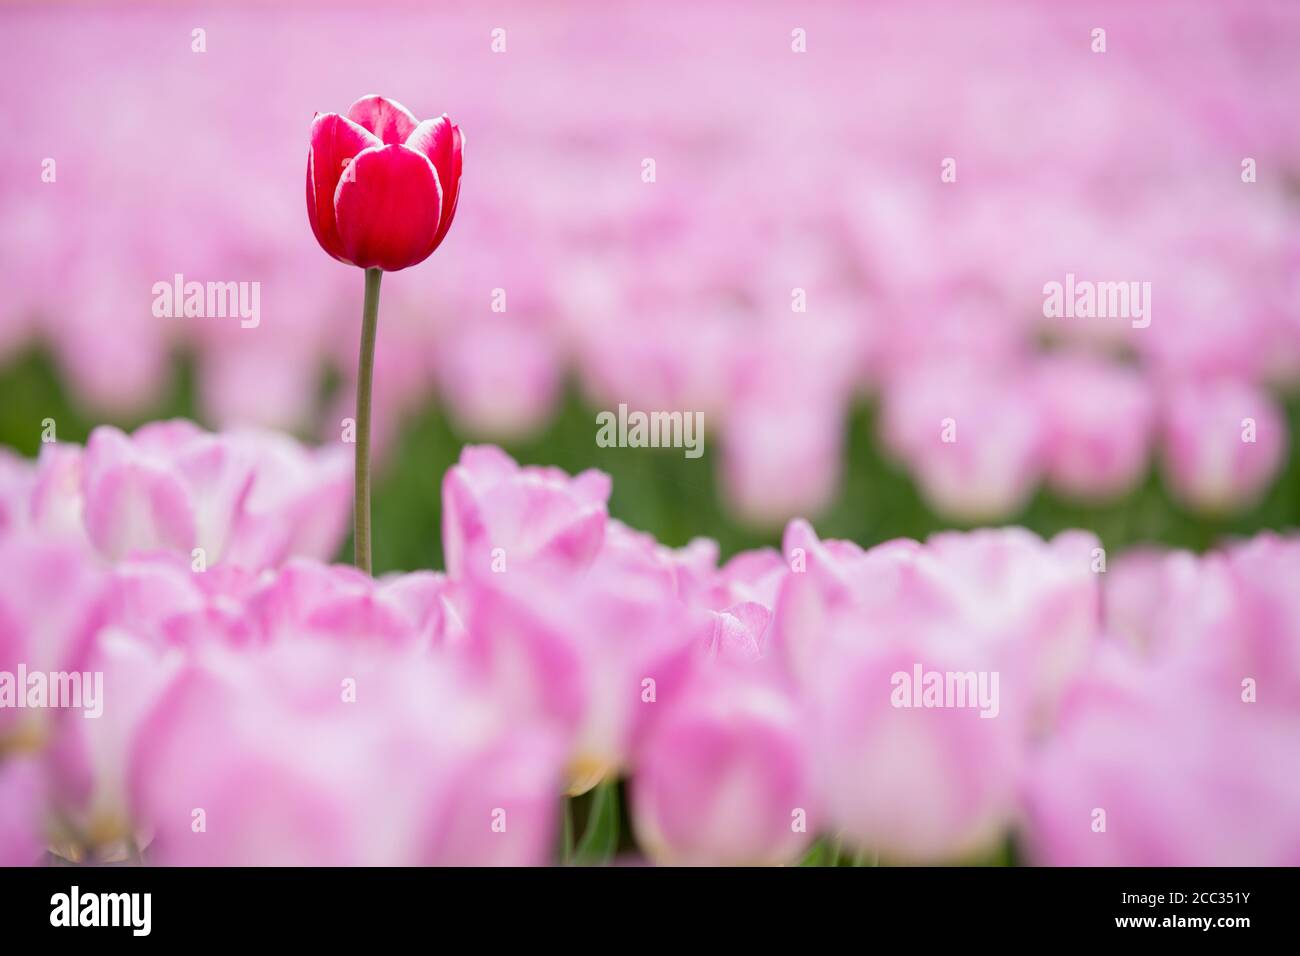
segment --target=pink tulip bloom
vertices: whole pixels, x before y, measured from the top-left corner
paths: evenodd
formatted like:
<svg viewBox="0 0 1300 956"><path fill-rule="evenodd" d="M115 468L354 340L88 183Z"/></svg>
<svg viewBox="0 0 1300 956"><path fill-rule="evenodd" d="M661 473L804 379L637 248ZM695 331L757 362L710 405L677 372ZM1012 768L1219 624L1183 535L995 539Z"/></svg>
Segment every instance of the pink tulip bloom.
<svg viewBox="0 0 1300 956"><path fill-rule="evenodd" d="M86 539L83 487L83 466L84 448L72 443L55 442L42 445L32 473L29 496L24 503L24 510L31 527L47 535Z"/></svg>
<svg viewBox="0 0 1300 956"><path fill-rule="evenodd" d="M866 551L851 542L819 539L809 523L796 519L786 528L782 548L790 571L781 577L769 629L769 652L799 686L810 687L827 661L837 659L840 642L857 645L855 624L872 619L884 609L907 602L920 618L948 614L948 601L926 560L922 546L913 541L891 541Z"/></svg>
<svg viewBox="0 0 1300 956"><path fill-rule="evenodd" d="M1238 687L1245 676L1261 684L1260 700L1267 706L1281 706L1300 717L1300 593L1294 585L1300 575L1300 535L1280 536L1265 532L1246 542L1235 544L1226 550L1226 561L1237 591L1238 625L1237 639L1224 642L1219 648L1227 660L1222 668Z"/></svg>
<svg viewBox="0 0 1300 956"><path fill-rule="evenodd" d="M1022 528L1010 528L938 533L926 541L926 552L937 564L947 598L969 634L998 653L1004 673L1002 688L1014 691L1023 701L1029 721L1040 727L1049 721L1062 689L1087 661L1102 632L1102 599L1101 588L1105 556L1095 535L1081 531L1064 532L1047 541ZM1018 689L1013 681L1024 681Z"/></svg>
<svg viewBox="0 0 1300 956"><path fill-rule="evenodd" d="M1026 504L1042 472L1046 421L1041 410L1033 403L1029 384L1012 372L1000 375L991 369L973 370L931 366L910 370L887 383L883 409L883 441L914 470L921 493L935 510L970 523L1013 515Z"/></svg>
<svg viewBox="0 0 1300 956"><path fill-rule="evenodd" d="M136 824L130 811L128 769L131 750L143 721L171 683L184 658L174 649L166 649L137 638L136 632L109 625L98 632L84 664L87 671L102 674L103 713L96 719L84 719L77 711L57 713L45 757L49 775L50 803L57 808L58 819L71 824L76 834L89 845L81 848L99 855L119 853L133 839L139 846L148 842L149 830Z"/></svg>
<svg viewBox="0 0 1300 956"><path fill-rule="evenodd" d="M805 523L789 526L783 547L791 567L783 579L771 630L773 653L815 708L826 799L833 823L862 847L905 861L938 861L989 848L1015 816L1014 779L1034 732L1046 725L1063 684L1082 667L1099 631L1099 584L1093 566L1095 538L1066 534L1048 543L1021 529L936 535L923 545L907 541L890 542L865 551L848 542L820 541ZM990 706L909 707L893 701L894 677L901 673L911 680L915 668L942 674L972 675L998 687Z"/></svg>
<svg viewBox="0 0 1300 956"><path fill-rule="evenodd" d="M348 516L353 478L350 454L341 442L310 449L289 437L269 431L248 429L222 433L226 443L254 461L254 476L227 549L226 560L248 568L274 567L294 556L324 561L331 560L337 553L348 530Z"/></svg>
<svg viewBox="0 0 1300 956"><path fill-rule="evenodd" d="M810 728L799 702L780 686L751 670L722 667L698 678L654 725L642 745L631 791L633 819L641 847L657 862L678 865L773 865L798 861L821 824L810 746Z"/></svg>
<svg viewBox="0 0 1300 956"><path fill-rule="evenodd" d="M1142 478L1147 467L1154 424L1155 409L1149 384L1138 370L1080 356L1061 356L1041 360L1036 367L1038 395L1046 410L1047 428L1045 447L1047 478L1057 489L1078 499L1107 499L1128 491Z"/></svg>
<svg viewBox="0 0 1300 956"><path fill-rule="evenodd" d="M699 640L702 652L709 658L719 658L731 661L756 661L763 657L765 635L771 616L769 609L755 602L743 602L723 610L705 612Z"/></svg>
<svg viewBox="0 0 1300 956"><path fill-rule="evenodd" d="M718 572L717 564L719 553L718 543L712 539L697 536L680 549L667 549L655 542L657 548L661 548L673 570L675 584L674 591L679 599L692 606L697 606L705 599L705 594L711 590ZM611 518L610 528L619 530L609 532L606 539L613 538L625 526ZM735 602L726 601L723 606Z"/></svg>
<svg viewBox="0 0 1300 956"><path fill-rule="evenodd" d="M257 575L226 564L197 572L188 557L164 551L137 555L119 562L108 572L100 622L81 662L81 670L102 675L103 712L95 720L82 719L78 712L59 712L51 724L47 754L51 777L51 797L61 820L69 821L94 855L121 856L128 841L147 842L148 830L133 823L127 796L127 761L137 730L188 654L216 646L248 648L266 641L247 605L257 586Z"/></svg>
<svg viewBox="0 0 1300 956"><path fill-rule="evenodd" d="M713 540L698 538L682 549L672 549L662 544L651 534L634 529L611 517L606 524L604 539L591 567L602 573L624 575L629 580L641 578L648 592L661 593L665 598L697 607L701 590L709 585L716 571L717 544Z"/></svg>
<svg viewBox="0 0 1300 956"><path fill-rule="evenodd" d="M339 639L360 638L392 647L425 650L456 641L463 631L459 601L454 585L441 575L430 572L390 575L377 579L346 565L329 566L303 560L289 562L249 597L245 614L255 623L264 641L275 641L288 634L302 634Z"/></svg>
<svg viewBox="0 0 1300 956"><path fill-rule="evenodd" d="M45 847L42 830L44 784L38 762L29 758L17 758L0 761L0 866L34 866L43 862Z"/></svg>
<svg viewBox="0 0 1300 956"><path fill-rule="evenodd" d="M106 599L105 623L123 630L156 650L220 643L239 646L261 643L265 638L248 604L259 587L259 575L227 563L199 571L191 560L177 552L160 551L136 554L112 567Z"/></svg>
<svg viewBox="0 0 1300 956"><path fill-rule="evenodd" d="M607 520L606 504L610 489L609 476L591 469L571 478L557 468L521 467L503 452L493 446L465 446L458 464L447 471L443 481L443 547L448 574L455 578L488 574L497 569L513 570L533 562L554 562L577 569L590 564L600 549Z"/></svg>
<svg viewBox="0 0 1300 956"><path fill-rule="evenodd" d="M21 666L30 674L81 670L92 640L103 619L105 587L103 571L80 542L53 540L27 532L0 537L0 671L16 676ZM33 733L38 741L53 710L8 707L0 708L0 753L7 735L27 739ZM16 687L16 693L26 693L26 687Z"/></svg>
<svg viewBox="0 0 1300 956"><path fill-rule="evenodd" d="M252 463L186 421L149 424L130 437L107 425L96 429L88 441L82 463L86 529L93 546L112 561L134 550L164 548L188 553L201 547L210 561L219 560L252 481Z"/></svg>
<svg viewBox="0 0 1300 956"><path fill-rule="evenodd" d="M1113 648L1089 679L1080 683L1066 700L1058 732L1036 757L1025 783L1027 849L1031 862L1049 865L1193 866L1300 865L1300 771L1295 748L1296 716L1243 701L1240 684L1201 679L1185 668L1142 665Z"/></svg>
<svg viewBox="0 0 1300 956"><path fill-rule="evenodd" d="M841 400L791 401L788 394L778 394L769 399L737 402L728 410L723 436L723 497L745 520L758 525L779 525L796 515L819 513L833 500L842 467L842 446L844 430Z"/></svg>
<svg viewBox="0 0 1300 956"><path fill-rule="evenodd" d="M272 565L296 553L327 557L337 549L344 534L350 485L346 450L339 446L310 452L288 438L265 432L207 433L185 420L147 424L130 437L109 426L96 428L78 462L67 462L68 473L79 468L81 506L87 535L97 551L114 561L132 552L160 549L176 550L206 565L223 559L253 567ZM58 471L50 471L51 493L75 494ZM69 508L56 502L43 502L44 510ZM37 488L41 495L49 482Z"/></svg>
<svg viewBox="0 0 1300 956"><path fill-rule="evenodd" d="M1141 552L1123 556L1106 576L1106 627L1147 660L1176 663L1224 687L1239 687L1247 678L1256 684L1258 707L1300 712L1300 612L1292 583L1300 569L1300 539L1267 534L1200 557L1187 552Z"/></svg>
<svg viewBox="0 0 1300 956"><path fill-rule="evenodd" d="M147 860L159 865L537 865L549 857L558 812L559 753L548 734L502 723L500 704L465 692L441 666L358 646L290 640L252 654L209 653L184 667L138 730L130 765L132 807L138 824L153 829Z"/></svg>
<svg viewBox="0 0 1300 956"><path fill-rule="evenodd" d="M443 643L460 625L443 577L427 572L373 579L348 566L327 566L297 558L278 571L254 576L226 564L198 573L179 555L162 552L124 560L112 570L104 618L106 627L97 634L83 667L104 674L104 695L111 703L98 721L61 720L54 729L51 754L60 809L100 851L130 837L133 827L126 799L125 767L138 728L186 658L228 648L256 654L258 648L304 638L417 655Z"/></svg>
<svg viewBox="0 0 1300 956"><path fill-rule="evenodd" d="M1282 464L1287 444L1286 424L1274 400L1261 390L1240 381L1222 380L1207 382L1185 382L1171 389L1163 413L1163 448L1166 480L1174 493L1191 506L1202 511L1229 511L1247 507L1262 495Z"/></svg>
<svg viewBox="0 0 1300 956"><path fill-rule="evenodd" d="M33 471L27 459L0 446L0 537L27 525L29 518L31 486L34 479Z"/></svg>
<svg viewBox="0 0 1300 956"><path fill-rule="evenodd" d="M553 567L485 575L470 591L465 637L457 651L477 679L489 685L519 719L557 728L570 740L569 791L580 794L608 774L628 765L637 741L668 700L672 699L700 655L705 623L674 598L671 579L615 564L597 564L582 578Z"/></svg>
<svg viewBox="0 0 1300 956"><path fill-rule="evenodd" d="M707 588L697 592L692 602L718 611L742 602L753 602L769 610L775 607L781 583L789 569L788 563L776 549L765 548L736 554L710 577Z"/></svg>
<svg viewBox="0 0 1300 956"><path fill-rule="evenodd" d="M1153 652L1166 636L1160 623L1162 614L1170 607L1170 596L1176 590L1181 590L1183 596L1195 596L1196 583L1189 589L1180 587L1180 582L1194 582L1198 579L1196 555L1185 552L1169 552L1161 548L1148 546L1130 549L1111 562L1103 583L1103 630L1110 636L1125 643L1138 655Z"/></svg>
<svg viewBox="0 0 1300 956"><path fill-rule="evenodd" d="M928 632L905 621L876 622L858 645L826 660L808 694L817 711L815 736L830 824L858 848L878 853L882 859L916 863L949 861L991 849L1015 815L1015 780L1024 754L1023 702L1015 699L1016 682L993 682L1002 672L1003 659L990 649L968 644L966 636ZM913 706L912 683L919 669L923 678L934 673L946 684L949 674L973 676L977 687L961 707L942 697L937 707ZM985 701L977 695L980 685L992 692Z"/></svg>
<svg viewBox="0 0 1300 956"><path fill-rule="evenodd" d="M307 205L311 227L322 248L337 260L361 267L397 271L422 262L440 245L452 223L459 199L464 137L446 115L421 122L397 102L372 94L354 102L345 116L331 113L316 116L312 125L306 184Z"/></svg>

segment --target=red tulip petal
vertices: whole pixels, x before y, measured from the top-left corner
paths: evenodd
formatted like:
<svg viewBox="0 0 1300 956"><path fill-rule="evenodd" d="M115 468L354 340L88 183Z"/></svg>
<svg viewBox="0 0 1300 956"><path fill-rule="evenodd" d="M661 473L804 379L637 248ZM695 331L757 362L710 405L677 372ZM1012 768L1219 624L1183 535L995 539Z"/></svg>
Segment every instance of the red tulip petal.
<svg viewBox="0 0 1300 956"><path fill-rule="evenodd" d="M450 228L458 203L462 165L463 137L459 130L444 113L441 117L420 123L411 134L406 143L408 147L426 155L435 166L443 192L443 206L438 231L434 238L430 252L438 246Z"/></svg>
<svg viewBox="0 0 1300 956"><path fill-rule="evenodd" d="M399 103L374 94L360 98L348 108L347 117L372 133L386 145L404 144L419 122L411 112Z"/></svg>
<svg viewBox="0 0 1300 956"><path fill-rule="evenodd" d="M426 156L403 146L385 146L365 150L353 160L352 174L341 179L335 198L335 218L346 255L351 262L365 268L376 267L389 271L396 271L418 263L431 254L433 237L437 234L442 203L442 191L435 168Z"/></svg>
<svg viewBox="0 0 1300 956"><path fill-rule="evenodd" d="M334 196L346 166L362 150L380 145L378 139L368 131L338 114L325 114L315 117L311 130L306 186L309 220L319 244L332 256L347 262L338 232L334 214Z"/></svg>

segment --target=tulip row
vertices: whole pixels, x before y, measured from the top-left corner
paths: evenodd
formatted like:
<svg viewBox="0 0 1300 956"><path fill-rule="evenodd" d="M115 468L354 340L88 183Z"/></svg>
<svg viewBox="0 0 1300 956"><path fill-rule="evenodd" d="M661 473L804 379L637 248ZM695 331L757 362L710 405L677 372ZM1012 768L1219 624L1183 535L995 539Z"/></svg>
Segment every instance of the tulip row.
<svg viewBox="0 0 1300 956"><path fill-rule="evenodd" d="M48 445L37 462L0 458L0 670L102 674L100 717L68 709L0 709L0 862L25 865L52 853L73 860L129 858L159 864L541 864L558 861L564 797L626 780L637 856L669 864L774 864L799 862L821 836L865 859L916 863L984 858L1014 839L1026 861L1050 864L1300 864L1300 594L1300 539L1266 534L1207 555L1139 551L1111 559L1093 535L1070 531L1047 542L1017 527L892 541L869 548L821 538L801 519L787 526L780 548L740 553L719 566L717 545L702 538L675 550L609 516L607 476L520 465L492 446L467 447L442 483L445 569L372 577L321 560L340 547L349 490L333 456L266 433L210 434L172 421L133 434L98 428L84 448Z"/></svg>
<svg viewBox="0 0 1300 956"><path fill-rule="evenodd" d="M1091 32L1063 11L973 10L942 2L917 11L844 4L807 29L807 52L790 49L791 13L721 4L673 12L584 9L558 38L544 13L514 8L502 21L513 42L494 55L484 25L469 14L390 11L379 24L362 11L212 11L208 53L192 54L188 18L159 8L123 19L110 10L6 11L17 67L0 92L17 141L33 145L1 180L0 257L18 278L0 309L0 356L40 338L80 398L105 411L147 407L165 389L170 348L183 343L197 355L199 400L207 418L335 434L352 406L317 408L319 369L328 362L349 376L356 367L356 276L324 270L303 235L301 179L283 158L301 155L314 108L351 101L357 76L381 74L418 109L448 106L477 139L455 231L442 241L452 193L390 135L365 165L395 156L440 217L387 237L400 248L357 252L373 222L335 229L331 170L312 192L321 241L348 262L404 264L442 243L436 260L390 285L376 360L376 426L384 430L427 401L431 382L467 434L515 437L541 428L571 370L596 406L702 411L726 456L724 500L747 516L772 523L825 506L841 472L844 410L861 394L879 395L892 423L924 405L924 431L912 430L898 449L936 509L1003 521L1042 480L1087 499L1133 488L1154 448L1164 452L1173 489L1198 509L1245 505L1272 480L1287 431L1266 388L1300 379L1295 206L1287 187L1300 165L1285 63L1300 45L1300 21L1287 3L1199 4L1194 28L1178 2L1104 11L1113 48L1093 54ZM180 272L199 281L260 281L263 318L258 327L154 318L146 291ZM1150 324L1044 316L1043 287L1067 277L1151 283ZM142 69L167 71L166 162L140 147L141 114L109 104L136 103ZM952 417L968 465L918 448ZM1061 382L1036 347L1047 336L1084 367ZM434 166L449 164L445 129L434 120L420 141ZM672 47L675 82L701 96L662 95L663 45ZM375 145L340 119L321 118L315 131L349 130L353 146ZM1235 434L1247 416L1259 422L1259 446L1246 448ZM436 66L411 37L443 37ZM58 162L55 181L37 181L42 155ZM363 202L366 184L358 181L344 208Z"/></svg>

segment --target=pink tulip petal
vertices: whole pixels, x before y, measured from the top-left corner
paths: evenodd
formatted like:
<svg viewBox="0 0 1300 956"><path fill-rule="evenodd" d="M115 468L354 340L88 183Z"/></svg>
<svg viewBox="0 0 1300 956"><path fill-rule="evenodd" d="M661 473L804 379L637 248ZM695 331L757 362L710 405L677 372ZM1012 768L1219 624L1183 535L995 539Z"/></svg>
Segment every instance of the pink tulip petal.
<svg viewBox="0 0 1300 956"><path fill-rule="evenodd" d="M398 145L405 143L419 123L412 113L400 103L373 94L360 98L350 106L347 112L347 118L367 130L387 145Z"/></svg>
<svg viewBox="0 0 1300 956"><path fill-rule="evenodd" d="M427 156L437 170L440 184L444 187L440 224L432 243L431 252L440 245L451 225L457 207L462 167L463 137L458 127L453 124L447 115L424 121L412 132L405 145Z"/></svg>
<svg viewBox="0 0 1300 956"><path fill-rule="evenodd" d="M386 146L364 150L354 159L352 173L340 181L334 202L339 231L348 260L363 268L377 267L389 271L396 271L418 263L429 255L439 224L442 194L436 171L427 157L403 146Z"/></svg>
<svg viewBox="0 0 1300 956"><path fill-rule="evenodd" d="M364 149L382 145L376 136L347 118L332 113L317 116L312 123L307 175L307 199L310 223L319 243L335 258L346 261L334 214L334 196L340 179L348 163Z"/></svg>
<svg viewBox="0 0 1300 956"><path fill-rule="evenodd" d="M86 530L90 540L101 553L113 559L124 557L130 550L163 547L187 551L195 546L198 534L197 521L189 494L180 478L161 461L140 456L126 436L115 428L101 427L92 432L84 457L83 486Z"/></svg>

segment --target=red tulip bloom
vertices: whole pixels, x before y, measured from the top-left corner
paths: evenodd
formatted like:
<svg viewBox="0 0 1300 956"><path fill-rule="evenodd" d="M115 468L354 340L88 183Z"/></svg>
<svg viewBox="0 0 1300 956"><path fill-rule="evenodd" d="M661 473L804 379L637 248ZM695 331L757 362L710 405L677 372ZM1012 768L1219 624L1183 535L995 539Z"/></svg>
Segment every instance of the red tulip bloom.
<svg viewBox="0 0 1300 956"><path fill-rule="evenodd" d="M306 181L306 194L310 224L321 247L336 259L359 267L395 271L421 263L439 246L450 227L457 207L462 165L463 136L446 115L420 122L401 104L373 94L356 101L343 116L333 113L316 115L312 127Z"/></svg>
<svg viewBox="0 0 1300 956"><path fill-rule="evenodd" d="M420 263L436 249L448 232L457 207L462 166L463 136L446 115L421 123L402 105L374 94L358 99L344 116L318 113L312 124L306 181L306 195L310 224L319 243L333 258L365 269L365 287L358 366L355 429L354 550L356 567L371 572L369 438L380 285L384 271L397 271Z"/></svg>

